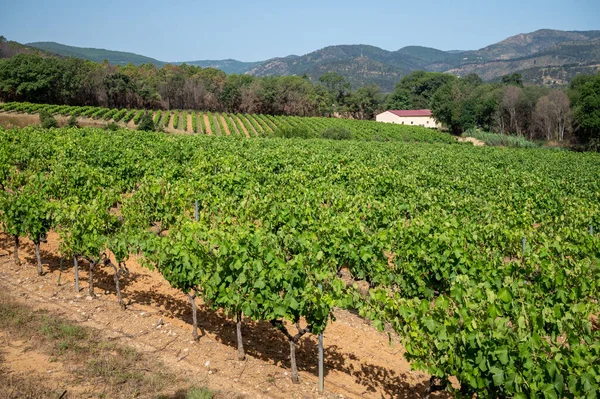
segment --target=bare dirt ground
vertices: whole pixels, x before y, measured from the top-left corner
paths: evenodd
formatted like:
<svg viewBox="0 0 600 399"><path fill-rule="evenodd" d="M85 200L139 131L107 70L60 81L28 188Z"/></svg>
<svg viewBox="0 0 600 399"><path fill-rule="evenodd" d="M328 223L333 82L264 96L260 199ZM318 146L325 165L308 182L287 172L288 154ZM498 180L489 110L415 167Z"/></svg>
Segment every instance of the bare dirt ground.
<svg viewBox="0 0 600 399"><path fill-rule="evenodd" d="M195 114L189 113L187 113L187 133L193 134L195 133L193 129L193 117L195 117Z"/></svg>
<svg viewBox="0 0 600 399"><path fill-rule="evenodd" d="M211 128L208 115L203 113L204 126L206 127L207 134L209 135L213 135L212 128Z"/></svg>
<svg viewBox="0 0 600 399"><path fill-rule="evenodd" d="M242 122L239 117L235 116L237 119L239 123L239 127L240 125L243 131L243 132L247 138L251 137L245 126Z"/></svg>
<svg viewBox="0 0 600 399"><path fill-rule="evenodd" d="M212 114L212 118L214 122L215 126L216 132L212 132L215 134L220 136L224 135L221 129L221 127L216 114Z"/></svg>
<svg viewBox="0 0 600 399"><path fill-rule="evenodd" d="M231 122L235 130L232 132L231 133L239 136L241 133L238 128L233 116L231 115L227 115L227 117Z"/></svg>
<svg viewBox="0 0 600 399"><path fill-rule="evenodd" d="M258 133L254 127L247 118L244 117L246 116L241 116L241 118L243 118L247 121L249 126L250 126L251 130L250 134L254 133L255 136L258 136Z"/></svg>
<svg viewBox="0 0 600 399"><path fill-rule="evenodd" d="M475 146L482 147L480 146L485 146L485 142L482 141L478 139L471 137L457 137L457 140L460 142L470 142Z"/></svg>
<svg viewBox="0 0 600 399"><path fill-rule="evenodd" d="M7 128L20 127L20 128L33 125L39 125L40 123L39 115L35 114L36 115L22 113L10 112L0 112L0 126ZM83 127L98 127L103 128L108 126L111 123L102 119L95 119L83 117L78 117L77 120L78 126ZM55 117L60 127L68 126L69 117L59 115ZM118 122L117 125L124 127L128 127L129 125L122 122Z"/></svg>
<svg viewBox="0 0 600 399"><path fill-rule="evenodd" d="M219 116L221 123L222 128L225 130L225 134L228 136L232 135L231 134L231 133L225 119L223 115L219 115Z"/></svg>
<svg viewBox="0 0 600 399"><path fill-rule="evenodd" d="M153 356L179 375L197 379L204 385L224 395L219 397L278 398L417 398L423 394L429 379L424 373L412 371L403 356L403 348L397 344L390 345L387 335L377 331L360 318L346 311L336 311L336 321L331 323L324 334L325 350L325 395L317 395L317 337L302 338L297 353L301 384L292 384L289 377L289 346L281 333L276 331L267 323L244 322L243 331L247 360L238 362L234 323L224 315L199 305L200 340L194 342L191 337L191 313L188 298L182 293L171 288L159 274L142 267L133 259L126 263L131 273L122 280L121 286L124 299L128 305L125 312L118 307L111 269L100 269L95 272L96 298L87 297L87 263L80 261L80 276L81 292L75 292L72 260L62 262L62 272L58 252L58 235L52 232L41 248L45 274L37 277L32 243L24 238L20 253L22 266L16 267L12 258L12 240L0 232L0 290L38 309L45 309L81 325L99 330L104 338L132 347L144 355ZM26 372L31 364L23 361L22 348L17 341L0 337L5 359L3 364L15 372ZM57 372L42 374L44 385L60 384L60 365L53 365ZM48 367L46 359L39 359L38 369ZM449 397L439 392L436 397Z"/></svg>

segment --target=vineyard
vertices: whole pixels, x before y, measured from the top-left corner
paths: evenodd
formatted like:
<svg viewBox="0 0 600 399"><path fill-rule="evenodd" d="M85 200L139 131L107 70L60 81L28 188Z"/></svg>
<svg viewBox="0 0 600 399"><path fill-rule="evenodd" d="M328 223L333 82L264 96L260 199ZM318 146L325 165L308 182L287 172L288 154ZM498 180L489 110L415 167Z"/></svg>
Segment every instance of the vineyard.
<svg viewBox="0 0 600 399"><path fill-rule="evenodd" d="M247 320L268 322L288 341L292 380L298 382L296 351L303 336L324 332L339 308L357 311L379 329L390 328L397 334L413 367L432 375L430 391L447 389L459 396L532 398L595 397L600 388L600 304L600 156L596 154L422 143L282 139L242 140L221 136L265 135L286 124L319 130L331 124L356 128L358 137L395 136L395 126L345 120L159 111L153 116L159 123L202 134L176 135L120 130L115 132L86 128L0 130L0 219L3 231L14 239L14 262L18 262L19 238L28 236L37 247L51 229L59 233L61 257L75 260L77 290L85 287L93 297L94 272L103 267L112 271L118 299L123 307L119 283L131 255L139 256L144 265L158 271L170 285L187 295L193 314L192 336L197 340L197 297L215 311L222 311L235 322L239 360L245 356L241 325ZM135 119L142 111L53 107L48 112L108 118ZM4 111L39 112L41 106L4 104ZM451 377L457 378L460 387L452 386ZM38 252L38 272L44 273ZM78 278L83 267L86 283ZM428 132L438 142L441 134Z"/></svg>
<svg viewBox="0 0 600 399"><path fill-rule="evenodd" d="M265 137L272 136L279 132L294 130L305 132L308 137L317 137L331 129L340 128L350 132L352 139L360 140L452 143L454 141L449 135L418 126L404 126L380 123L373 121L353 120L318 117L278 116L269 115L218 113L175 110L154 111L153 120L157 128L165 132L248 137ZM0 111L13 113L36 114L45 111L52 115L71 116L118 124L122 127L135 128L146 111L142 110L113 109L88 106L70 106L12 102L0 104Z"/></svg>

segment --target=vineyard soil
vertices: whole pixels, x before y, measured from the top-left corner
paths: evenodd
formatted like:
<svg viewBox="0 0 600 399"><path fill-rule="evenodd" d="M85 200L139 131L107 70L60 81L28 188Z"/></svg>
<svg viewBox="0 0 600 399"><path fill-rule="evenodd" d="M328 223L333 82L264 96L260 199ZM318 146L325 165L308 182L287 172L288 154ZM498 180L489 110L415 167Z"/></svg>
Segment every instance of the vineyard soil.
<svg viewBox="0 0 600 399"><path fill-rule="evenodd" d="M204 125L206 128L208 136L209 135L213 135L212 129L211 129L208 115L204 114L203 113Z"/></svg>
<svg viewBox="0 0 600 399"><path fill-rule="evenodd" d="M316 337L303 338L299 345L298 356L301 385L291 384L289 377L289 362L283 336L277 332L267 323L243 323L247 361L238 362L234 322L220 314L208 311L200 304L199 319L201 336L198 342L191 341L191 316L187 297L180 292L171 288L158 272L153 272L141 267L133 260L126 262L131 274L123 279L121 287L128 310L122 311L117 304L112 272L108 267L96 271L96 299L86 298L87 284L82 283L80 294L75 293L72 262L63 262L62 272L58 255L58 235L52 232L41 248L45 274L37 277L33 244L24 238L20 254L22 265L18 267L14 265L11 254L11 240L4 234L0 234L0 289L16 300L71 320L75 323L101 331L103 339L130 346L145 355L153 356L181 376L192 379L219 393L217 397L250 397L295 398L317 397ZM429 382L428 376L420 372L412 372L409 365L400 355L404 349L397 345L390 346L387 335L380 333L356 316L344 311L337 311L336 320L325 330L326 398L409 398L420 397ZM51 386L60 383L60 373L46 373L41 362L36 367L43 370L43 383ZM11 346L3 345L2 355L9 359L18 343L12 339ZM87 281L87 266L80 266L80 281ZM60 365L53 364L52 369L60 369ZM444 397L444 393L438 393L436 397Z"/></svg>
<svg viewBox="0 0 600 399"><path fill-rule="evenodd" d="M0 126L7 128L20 127L25 127L40 124L39 116L35 115L7 112L0 112ZM77 119L78 126L83 127L91 127L104 128L110 123L102 119L98 119L79 117ZM54 116L61 128L68 125L69 117L57 115L59 116ZM123 122L118 122L117 125L131 129L135 129L135 125L127 124Z"/></svg>

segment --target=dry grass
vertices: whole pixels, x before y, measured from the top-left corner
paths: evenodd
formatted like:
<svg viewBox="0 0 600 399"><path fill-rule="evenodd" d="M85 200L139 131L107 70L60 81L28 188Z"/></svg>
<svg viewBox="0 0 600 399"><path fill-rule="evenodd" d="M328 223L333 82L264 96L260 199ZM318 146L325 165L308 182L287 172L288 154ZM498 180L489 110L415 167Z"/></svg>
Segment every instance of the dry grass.
<svg viewBox="0 0 600 399"><path fill-rule="evenodd" d="M19 340L27 342L26 350L40 352L50 356L50 361L68 365L73 380L68 384L73 386L73 392L88 392L85 396L89 397L91 387L91 397L110 398L158 398L212 398L213 393L206 389L180 389L173 394L174 389L181 386L190 386L190 382L179 379L160 362L150 359L131 348L100 339L97 331L72 324L45 311L36 311L15 302L4 293L0 293L0 332L12 341ZM58 389L49 374L46 381L16 370L10 370L10 364L3 361L0 370L0 396L4 398L57 398L64 394L64 389ZM79 397L78 393L62 396L63 399Z"/></svg>

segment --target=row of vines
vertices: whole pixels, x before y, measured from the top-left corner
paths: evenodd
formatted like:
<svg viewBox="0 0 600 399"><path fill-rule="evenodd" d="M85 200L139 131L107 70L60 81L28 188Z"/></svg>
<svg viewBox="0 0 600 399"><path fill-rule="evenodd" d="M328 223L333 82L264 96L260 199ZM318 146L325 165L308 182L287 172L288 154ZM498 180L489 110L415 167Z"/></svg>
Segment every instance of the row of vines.
<svg viewBox="0 0 600 399"><path fill-rule="evenodd" d="M308 137L318 137L330 129L343 129L348 132L349 138L361 140L392 141L407 141L453 143L453 139L449 135L418 126L403 126L370 121L315 117L277 116L267 115L219 113L173 110L160 110L153 113L153 120L156 127L167 132L182 132L213 135L230 135L243 137L270 136L277 135L280 131L297 130L302 132ZM0 111L35 114L45 111L52 115L72 116L118 123L123 127L133 127L129 124L137 125L145 111L140 110L113 109L97 107L61 106L41 104L12 102L0 105Z"/></svg>
<svg viewBox="0 0 600 399"><path fill-rule="evenodd" d="M379 328L391 327L399 336L413 367L432 374L431 389L447 389L459 396L536 398L595 397L600 387L600 331L598 327L600 274L600 156L589 154L425 144L311 140L239 140L234 138L91 129L30 129L0 130L0 217L3 231L14 239L16 253L20 237L29 236L37 247L50 228L59 232L62 256L88 268L90 295L93 295L93 272L103 266L114 270L116 289L130 253L140 255L144 265L158 270L171 285L188 295L194 318L193 335L197 337L196 299L200 296L208 307L222 310L237 323L239 358L245 357L240 325L247 319L269 322L288 339L293 381L298 381L295 352L302 336L323 332L339 308L356 310ZM258 127L305 123L306 118L260 117L253 119ZM204 118L195 121L204 131L214 127ZM330 122L326 119L307 118L315 127ZM461 388L453 388L449 377L457 377ZM228 131L244 129L233 120ZM368 292L359 289L359 281L368 283Z"/></svg>

